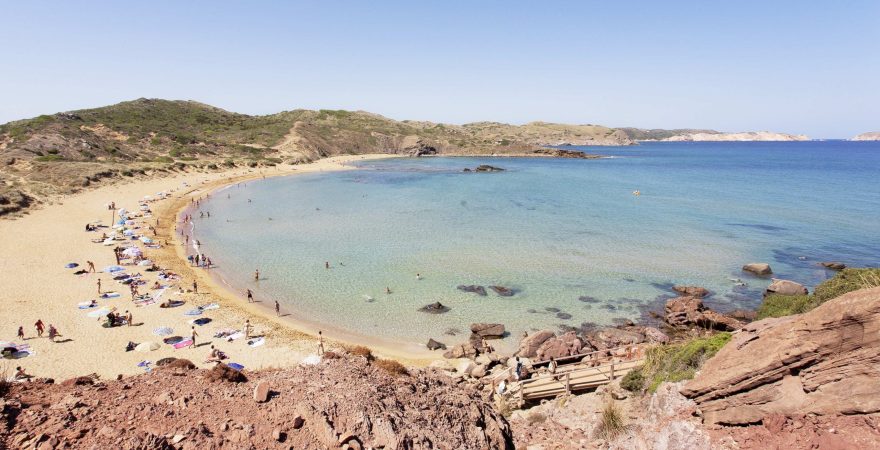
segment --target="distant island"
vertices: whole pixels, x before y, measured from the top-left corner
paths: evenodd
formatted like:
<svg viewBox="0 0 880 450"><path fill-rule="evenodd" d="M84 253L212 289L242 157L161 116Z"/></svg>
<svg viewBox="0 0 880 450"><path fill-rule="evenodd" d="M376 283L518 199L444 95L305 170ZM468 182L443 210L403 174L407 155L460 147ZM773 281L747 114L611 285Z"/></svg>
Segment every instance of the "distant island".
<svg viewBox="0 0 880 450"><path fill-rule="evenodd" d="M857 135L850 139L852 141L880 141L880 132L867 132Z"/></svg>
<svg viewBox="0 0 880 450"><path fill-rule="evenodd" d="M478 122L459 125L407 120L399 121L362 111L300 109L259 116L235 113L198 102L143 98L103 107L45 115L0 125L0 216L25 210L54 196L74 193L103 182L136 177L150 177L183 171L220 171L236 167L273 167L280 164L299 164L337 155L388 154L416 156L433 155L464 155L562 157L591 157L581 152L549 147L637 145L638 141L702 141L807 140L805 136L766 132L724 133L712 130L615 128L590 124L575 125L541 122L513 125L495 122Z"/></svg>

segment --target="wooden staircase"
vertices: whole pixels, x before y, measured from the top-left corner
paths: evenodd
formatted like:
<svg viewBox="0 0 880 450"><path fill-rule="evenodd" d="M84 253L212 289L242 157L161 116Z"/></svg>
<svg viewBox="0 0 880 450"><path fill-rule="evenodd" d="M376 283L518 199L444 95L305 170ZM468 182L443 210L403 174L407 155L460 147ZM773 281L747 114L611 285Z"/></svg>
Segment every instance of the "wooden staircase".
<svg viewBox="0 0 880 450"><path fill-rule="evenodd" d="M531 400L550 397L554 397L564 394L591 389L609 383L614 379L622 377L631 370L644 364L644 357L597 366L581 363L562 366L553 374L544 374L518 383L517 395L521 403Z"/></svg>

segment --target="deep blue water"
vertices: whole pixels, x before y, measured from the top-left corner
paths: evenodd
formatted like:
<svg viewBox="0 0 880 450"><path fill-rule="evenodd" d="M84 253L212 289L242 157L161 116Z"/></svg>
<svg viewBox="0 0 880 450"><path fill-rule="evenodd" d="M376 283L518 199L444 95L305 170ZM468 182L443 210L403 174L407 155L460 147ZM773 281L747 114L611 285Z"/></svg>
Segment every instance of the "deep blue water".
<svg viewBox="0 0 880 450"><path fill-rule="evenodd" d="M251 285L250 275L257 266L268 278L255 287L262 296L276 298L301 317L367 335L418 343L452 328L465 330L472 321L504 322L514 335L528 329L611 322L615 317L637 318L647 309L659 307L673 283L701 284L715 293L707 302L721 310L756 306L769 280L748 277L739 270L747 262L769 262L777 276L813 286L832 274L817 265L824 260L840 260L852 266L880 266L880 143L832 141L780 143L648 143L632 147L591 147L584 150L613 157L599 160L490 158L445 158L391 159L359 163L360 170L269 179L225 190L202 207L212 212L212 219L196 223L205 248L233 285ZM478 296L455 290L457 284L505 285L518 291L514 297ZM441 317L417 312L416 308L436 300L453 308ZM500 173L462 173L462 169L487 163L507 169Z"/></svg>

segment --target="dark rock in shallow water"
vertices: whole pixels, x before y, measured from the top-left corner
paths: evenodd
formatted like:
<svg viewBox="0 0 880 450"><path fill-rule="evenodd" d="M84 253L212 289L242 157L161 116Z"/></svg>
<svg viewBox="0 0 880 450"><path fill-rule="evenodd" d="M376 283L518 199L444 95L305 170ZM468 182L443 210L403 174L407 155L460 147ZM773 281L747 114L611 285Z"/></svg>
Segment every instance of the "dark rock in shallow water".
<svg viewBox="0 0 880 450"><path fill-rule="evenodd" d="M531 309L531 308L526 311L529 313L537 313L538 311L534 309Z"/></svg>
<svg viewBox="0 0 880 450"><path fill-rule="evenodd" d="M549 312L557 313L561 311L559 308L551 307L546 307L545 310Z"/></svg>
<svg viewBox="0 0 880 450"><path fill-rule="evenodd" d="M611 304L605 304L601 306L603 307L602 308L613 311L613 310L617 310L617 308L615 305Z"/></svg>
<svg viewBox="0 0 880 450"><path fill-rule="evenodd" d="M460 285L456 288L465 292L475 293L481 296L486 296L487 292L483 286L475 285Z"/></svg>
<svg viewBox="0 0 880 450"><path fill-rule="evenodd" d="M480 165L474 170L477 172L489 172L504 171L505 169L489 165Z"/></svg>
<svg viewBox="0 0 880 450"><path fill-rule="evenodd" d="M701 298L705 297L709 295L709 291L704 288L699 286L681 285L675 285L671 289L683 295Z"/></svg>
<svg viewBox="0 0 880 450"><path fill-rule="evenodd" d="M444 335L453 336L459 335L461 331L459 329L453 328L448 328L444 333Z"/></svg>
<svg viewBox="0 0 880 450"><path fill-rule="evenodd" d="M515 292L512 289L501 286L494 285L492 286L488 286L499 295L501 296L508 297L513 296Z"/></svg>
<svg viewBox="0 0 880 450"><path fill-rule="evenodd" d="M491 323L473 323L470 327L473 334L483 338L502 338L505 333L505 327L503 324Z"/></svg>
<svg viewBox="0 0 880 450"><path fill-rule="evenodd" d="M440 302L436 302L431 304L423 306L419 311L434 314L441 314L450 311L450 308L444 305L443 306Z"/></svg>
<svg viewBox="0 0 880 450"><path fill-rule="evenodd" d="M598 303L601 301L600 300L594 297L588 296L580 296L578 299L579 301L587 303Z"/></svg>
<svg viewBox="0 0 880 450"><path fill-rule="evenodd" d="M430 338L427 343L426 345L428 349L432 350L445 349L447 348L445 344L439 342L434 340L435 339Z"/></svg>
<svg viewBox="0 0 880 450"><path fill-rule="evenodd" d="M627 318L613 318L612 321L616 326L633 326L635 325L633 321Z"/></svg>
<svg viewBox="0 0 880 450"><path fill-rule="evenodd" d="M826 268L834 270L842 270L846 268L846 264L839 262L822 262L821 265Z"/></svg>
<svg viewBox="0 0 880 450"><path fill-rule="evenodd" d="M571 314L570 314L563 312L558 312L557 314L556 312L556 317L563 320L567 320L572 318Z"/></svg>

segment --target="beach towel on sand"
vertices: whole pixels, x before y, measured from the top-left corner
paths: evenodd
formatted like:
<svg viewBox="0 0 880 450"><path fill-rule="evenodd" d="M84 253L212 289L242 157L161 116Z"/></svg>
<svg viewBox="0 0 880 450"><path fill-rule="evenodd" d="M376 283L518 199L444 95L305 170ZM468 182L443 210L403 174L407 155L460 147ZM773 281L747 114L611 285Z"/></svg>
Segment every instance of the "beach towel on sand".
<svg viewBox="0 0 880 450"><path fill-rule="evenodd" d="M235 370L239 371L245 368L244 367L244 366L240 364L234 362L232 363L227 364L227 366Z"/></svg>
<svg viewBox="0 0 880 450"><path fill-rule="evenodd" d="M244 333L239 331L232 334L227 337L227 341L231 341L244 337Z"/></svg>
<svg viewBox="0 0 880 450"><path fill-rule="evenodd" d="M192 339L188 338L186 338L172 345L176 349L181 349L193 345L193 343Z"/></svg>
<svg viewBox="0 0 880 450"><path fill-rule="evenodd" d="M84 310L85 309L89 309L99 306L95 303L90 302L92 301L84 301L86 302L82 302L78 303L78 309Z"/></svg>
<svg viewBox="0 0 880 450"><path fill-rule="evenodd" d="M101 298L107 299L110 298L116 298L121 296L121 294L114 292L108 292L101 295Z"/></svg>
<svg viewBox="0 0 880 450"><path fill-rule="evenodd" d="M259 338L253 339L247 342L250 347L256 347L261 346L265 343L265 339L261 337Z"/></svg>
<svg viewBox="0 0 880 450"><path fill-rule="evenodd" d="M193 309L185 312L184 314L190 316L197 316L202 314L202 310L197 308L198 309Z"/></svg>

